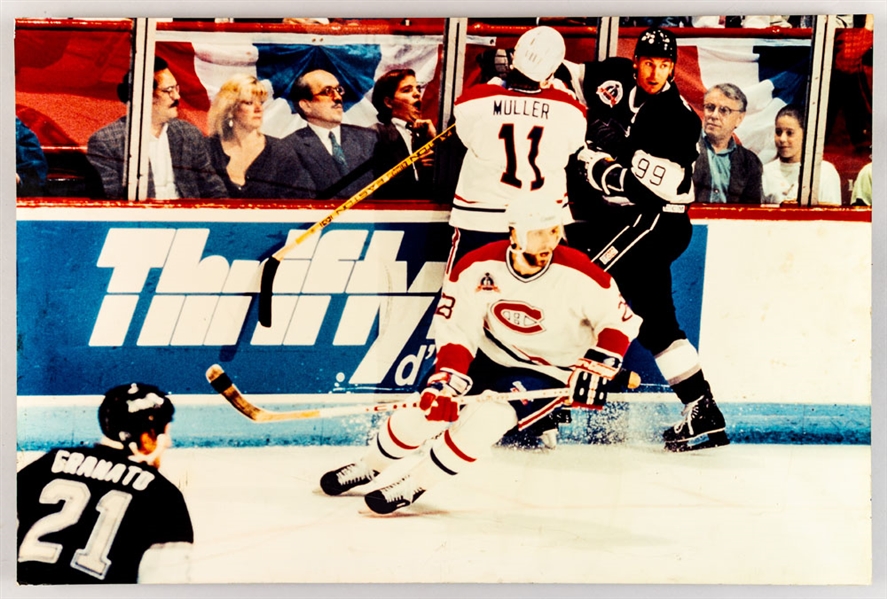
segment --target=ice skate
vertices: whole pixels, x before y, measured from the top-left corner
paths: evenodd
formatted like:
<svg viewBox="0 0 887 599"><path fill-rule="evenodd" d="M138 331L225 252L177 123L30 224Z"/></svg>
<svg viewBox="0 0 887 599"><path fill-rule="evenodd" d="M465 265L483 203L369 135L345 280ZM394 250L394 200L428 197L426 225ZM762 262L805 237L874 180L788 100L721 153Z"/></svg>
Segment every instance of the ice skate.
<svg viewBox="0 0 887 599"><path fill-rule="evenodd" d="M400 508L413 504L426 490L418 486L415 476L408 475L398 481L380 489L373 491L365 496L365 502L372 511L379 514L389 514Z"/></svg>
<svg viewBox="0 0 887 599"><path fill-rule="evenodd" d="M679 452L720 446L728 444L729 440L725 432L725 420L719 408L710 394L705 394L701 398L686 405L682 412L682 419L672 427L662 432L666 451ZM704 435L706 438L698 442Z"/></svg>
<svg viewBox="0 0 887 599"><path fill-rule="evenodd" d="M541 441L543 445L546 449L553 450L557 447L558 429L554 428L545 431L538 437Z"/></svg>
<svg viewBox="0 0 887 599"><path fill-rule="evenodd" d="M322 476L320 483L321 489L328 495L334 496L339 495L355 487L369 483L378 473L370 468L363 460L359 462L347 465L333 471L328 472Z"/></svg>

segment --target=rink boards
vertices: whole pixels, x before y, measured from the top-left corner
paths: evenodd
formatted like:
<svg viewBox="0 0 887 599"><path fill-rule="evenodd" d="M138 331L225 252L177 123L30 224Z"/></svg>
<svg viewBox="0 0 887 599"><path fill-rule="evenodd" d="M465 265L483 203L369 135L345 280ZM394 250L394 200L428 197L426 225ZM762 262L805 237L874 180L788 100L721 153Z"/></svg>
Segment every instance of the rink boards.
<svg viewBox="0 0 887 599"><path fill-rule="evenodd" d="M17 212L18 444L24 448L93 440L95 406L106 389L133 380L156 383L170 391L179 407L175 425L177 442L194 445L340 444L363 443L376 421L369 417L257 425L240 416L211 391L203 375L210 364L220 363L251 399L279 410L328 403L383 401L410 394L436 354L428 330L451 240L446 211L388 207L348 211L289 255L277 273L272 327L266 329L257 323L257 299L262 260L329 212L325 209L256 209L252 207L20 207ZM869 443L870 435L871 326L871 213L797 211L803 218L760 209L735 213L735 218L694 218L693 242L672 269L678 317L690 341L698 346L705 370L737 441L795 443ZM616 397L604 413L576 413L564 436L577 442L643 440L677 417L680 405L670 394L647 351L633 345L625 363L645 381L638 391Z"/></svg>

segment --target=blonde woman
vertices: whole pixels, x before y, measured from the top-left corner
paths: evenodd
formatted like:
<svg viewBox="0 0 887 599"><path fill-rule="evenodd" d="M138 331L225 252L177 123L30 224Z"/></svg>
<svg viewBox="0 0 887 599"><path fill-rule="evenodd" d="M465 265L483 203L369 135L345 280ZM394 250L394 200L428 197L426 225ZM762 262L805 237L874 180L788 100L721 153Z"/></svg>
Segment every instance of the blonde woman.
<svg viewBox="0 0 887 599"><path fill-rule="evenodd" d="M263 122L263 106L269 94L266 89L253 75L241 74L233 77L224 83L213 101L208 114L209 135L208 144L212 165L225 184L231 198L266 199L283 199L304 197L303 186L299 182L303 170L296 154L280 139L263 134L260 130Z"/></svg>

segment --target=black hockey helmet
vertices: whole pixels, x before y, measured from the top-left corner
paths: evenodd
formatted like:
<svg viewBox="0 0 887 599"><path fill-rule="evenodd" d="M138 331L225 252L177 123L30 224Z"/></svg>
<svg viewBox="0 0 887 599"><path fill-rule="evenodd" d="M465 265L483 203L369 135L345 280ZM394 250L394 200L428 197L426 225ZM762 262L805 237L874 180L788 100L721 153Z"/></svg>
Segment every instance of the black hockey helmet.
<svg viewBox="0 0 887 599"><path fill-rule="evenodd" d="M115 387L107 392L100 406L98 414L101 429L104 435L112 440L127 443L138 440L142 433L152 431L157 434L162 433L165 428L173 419L174 407L167 395L156 386L142 383L132 383Z"/></svg>
<svg viewBox="0 0 887 599"><path fill-rule="evenodd" d="M635 60L641 56L648 57L667 58L676 64L677 60L677 40L672 32L662 29L654 27L648 29L639 36L636 43L634 54Z"/></svg>

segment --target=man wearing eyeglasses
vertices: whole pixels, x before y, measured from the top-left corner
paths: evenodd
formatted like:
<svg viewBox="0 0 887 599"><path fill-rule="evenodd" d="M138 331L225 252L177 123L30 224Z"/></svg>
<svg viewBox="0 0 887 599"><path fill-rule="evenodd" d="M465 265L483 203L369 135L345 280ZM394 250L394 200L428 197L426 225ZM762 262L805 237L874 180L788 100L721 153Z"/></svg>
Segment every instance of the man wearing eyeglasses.
<svg viewBox="0 0 887 599"><path fill-rule="evenodd" d="M702 203L761 204L763 200L762 183L763 164L755 153L736 143L733 133L743 121L747 106L747 98L740 88L730 83L723 83L714 86L706 92L704 99L703 133L699 157L696 162L693 177L696 201Z"/></svg>
<svg viewBox="0 0 887 599"><path fill-rule="evenodd" d="M671 265L688 248L693 231L686 207L695 200L693 177L701 131L701 120L682 98L673 78L678 55L677 38L668 30L651 27L637 38L633 60L619 57L570 67L574 86L588 106L587 148L578 153L580 176L575 178L569 194L576 223L567 227L567 238L613 277L634 311L644 319L637 340L652 354L661 374L684 405L681 419L662 434L666 450L679 451L727 444L725 421L702 370L698 354L679 324L673 297Z"/></svg>
<svg viewBox="0 0 887 599"><path fill-rule="evenodd" d="M334 75L324 70L313 70L299 77L293 85L291 92L291 98L299 113L307 122L307 126L284 138L293 148L300 158L310 180L304 186L309 188L307 195L324 199L332 198L347 199L373 181L373 157L378 137L376 132L371 129L343 123L345 90Z"/></svg>
<svg viewBox="0 0 887 599"><path fill-rule="evenodd" d="M227 198L227 192L223 183L212 167L202 132L194 125L178 119L178 109L181 98L179 84L163 58L155 57L151 114L151 132L146 141L149 158L148 188L147 197L159 199L196 198ZM93 133L88 142L87 157L101 177L106 199L126 199L127 193L124 176L126 166L125 145L128 126L125 116ZM119 99L125 103L129 101L131 85L128 75L117 89Z"/></svg>

